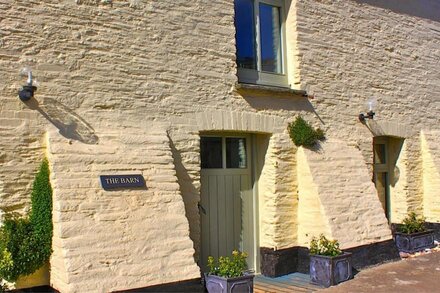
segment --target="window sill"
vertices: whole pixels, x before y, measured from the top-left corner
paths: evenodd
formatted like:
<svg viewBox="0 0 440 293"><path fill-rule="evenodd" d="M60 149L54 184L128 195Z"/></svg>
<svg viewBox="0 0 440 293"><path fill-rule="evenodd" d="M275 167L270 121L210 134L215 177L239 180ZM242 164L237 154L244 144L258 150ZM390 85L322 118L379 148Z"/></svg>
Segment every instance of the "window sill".
<svg viewBox="0 0 440 293"><path fill-rule="evenodd" d="M280 96L286 96L305 97L309 97L308 93L304 90L300 90L292 89L288 87L283 87L267 85L262 85L243 83L236 83L234 88L237 93L244 94L268 94Z"/></svg>

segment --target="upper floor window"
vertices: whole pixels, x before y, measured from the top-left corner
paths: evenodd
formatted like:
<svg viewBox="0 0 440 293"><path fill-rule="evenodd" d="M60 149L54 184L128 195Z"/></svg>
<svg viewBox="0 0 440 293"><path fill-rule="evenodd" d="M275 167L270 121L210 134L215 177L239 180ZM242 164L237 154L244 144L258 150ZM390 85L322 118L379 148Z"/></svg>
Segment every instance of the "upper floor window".
<svg viewBox="0 0 440 293"><path fill-rule="evenodd" d="M287 86L286 64L285 60L284 7L284 0L235 0L235 16L237 59L238 74L239 82L279 86Z"/></svg>

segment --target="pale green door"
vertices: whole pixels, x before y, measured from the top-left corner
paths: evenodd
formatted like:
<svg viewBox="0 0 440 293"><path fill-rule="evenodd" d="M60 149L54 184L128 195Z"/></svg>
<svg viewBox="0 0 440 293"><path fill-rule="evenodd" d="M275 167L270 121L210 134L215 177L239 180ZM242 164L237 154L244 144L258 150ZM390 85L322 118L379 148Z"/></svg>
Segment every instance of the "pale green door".
<svg viewBox="0 0 440 293"><path fill-rule="evenodd" d="M201 136L201 200L199 208L201 220L201 268L204 273L207 269L206 265L208 256L216 257L229 255L235 249L249 253L248 263L249 269L254 269L254 226L252 180L251 175L250 140L248 136Z"/></svg>
<svg viewBox="0 0 440 293"><path fill-rule="evenodd" d="M389 137L374 137L373 142L373 158L374 162L373 167L373 180L375 184L378 194L379 199L381 203L385 214L388 220L390 220L390 194L389 181L390 169L392 170L388 157L388 153Z"/></svg>

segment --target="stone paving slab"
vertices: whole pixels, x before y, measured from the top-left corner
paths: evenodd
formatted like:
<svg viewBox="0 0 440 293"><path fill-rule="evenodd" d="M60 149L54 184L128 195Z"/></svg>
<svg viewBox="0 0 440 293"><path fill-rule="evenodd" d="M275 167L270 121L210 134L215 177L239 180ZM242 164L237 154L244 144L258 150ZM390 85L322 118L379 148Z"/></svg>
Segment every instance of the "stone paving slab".
<svg viewBox="0 0 440 293"><path fill-rule="evenodd" d="M384 264L363 270L356 275L354 279L330 288L319 290L319 292L328 293L347 293L351 292L362 293L360 292L391 293L396 292L403 293L407 292L409 293L440 292L440 250L434 252L420 255L404 259L400 261Z"/></svg>

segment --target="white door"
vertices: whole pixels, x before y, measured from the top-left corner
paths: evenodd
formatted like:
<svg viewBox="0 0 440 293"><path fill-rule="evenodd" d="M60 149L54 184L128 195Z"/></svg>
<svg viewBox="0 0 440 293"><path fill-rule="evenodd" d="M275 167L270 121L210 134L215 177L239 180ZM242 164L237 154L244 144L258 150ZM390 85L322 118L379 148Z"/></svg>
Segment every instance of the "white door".
<svg viewBox="0 0 440 293"><path fill-rule="evenodd" d="M208 271L206 266L208 255L217 258L221 256L229 256L234 249L243 251L249 254L247 261L250 269L254 269L254 224L253 202L250 142L250 137L245 135L237 136L219 135L201 136L201 200L199 208L201 220L201 271Z"/></svg>

